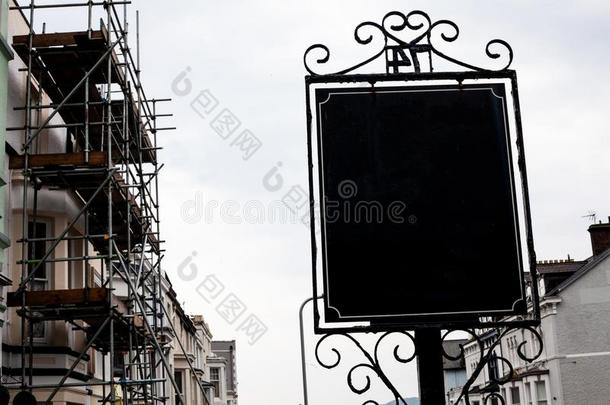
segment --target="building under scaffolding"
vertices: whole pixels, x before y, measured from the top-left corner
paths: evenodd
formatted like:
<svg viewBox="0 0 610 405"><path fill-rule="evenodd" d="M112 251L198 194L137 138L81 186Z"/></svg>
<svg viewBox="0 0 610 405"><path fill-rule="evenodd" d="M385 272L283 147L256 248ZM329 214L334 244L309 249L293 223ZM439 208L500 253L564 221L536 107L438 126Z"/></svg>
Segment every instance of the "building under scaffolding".
<svg viewBox="0 0 610 405"><path fill-rule="evenodd" d="M22 93L11 98L16 118L9 120L8 137L21 143L11 153L9 167L12 172L10 203L13 241L11 262L14 288L7 298L7 304L21 325L13 324L2 350L9 354L3 361L3 382L14 393L24 390L32 391L39 402L68 404L101 403L185 403L180 380L176 381L169 357L170 345L179 345L192 371L195 366L179 338L167 312L165 278L161 265L163 250L160 236L158 174L162 167L157 158L157 133L168 128L158 127L159 118L169 116L158 112L159 103L168 100L148 98L141 84L139 55L128 46L128 1L91 1L51 3L32 0L27 4L12 1L11 10L17 17L13 24L12 48L21 60ZM60 20L68 8L84 10L82 29L78 31L47 33L38 15L57 11ZM201 395L193 403L208 403L203 378L195 378ZM51 345L40 345L41 340L56 342ZM101 15L99 24L93 21ZM139 42L137 27L134 33Z"/></svg>

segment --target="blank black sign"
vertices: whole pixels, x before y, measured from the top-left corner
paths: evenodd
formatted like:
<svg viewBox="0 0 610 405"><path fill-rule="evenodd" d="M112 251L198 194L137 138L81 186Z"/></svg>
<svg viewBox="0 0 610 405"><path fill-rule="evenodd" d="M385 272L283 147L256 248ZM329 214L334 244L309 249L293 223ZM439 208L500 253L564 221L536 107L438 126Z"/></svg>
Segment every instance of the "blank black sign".
<svg viewBox="0 0 610 405"><path fill-rule="evenodd" d="M351 321L394 322L398 320L452 320L520 312L524 310L523 273L504 83L479 85L316 89L315 94L322 213L321 220L325 307L326 321Z"/></svg>

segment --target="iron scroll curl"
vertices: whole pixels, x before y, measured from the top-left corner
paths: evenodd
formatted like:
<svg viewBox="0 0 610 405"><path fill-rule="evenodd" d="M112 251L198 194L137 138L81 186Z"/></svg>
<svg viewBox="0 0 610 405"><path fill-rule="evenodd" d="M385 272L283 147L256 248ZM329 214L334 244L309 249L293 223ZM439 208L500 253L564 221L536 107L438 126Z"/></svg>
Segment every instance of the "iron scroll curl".
<svg viewBox="0 0 610 405"><path fill-rule="evenodd" d="M536 328L529 326L521 326L519 327L494 328L486 331L488 336L494 336L490 339L485 337L485 333L472 329L465 329L449 330L442 336L441 341L445 342L448 336L456 332L460 332L469 336L469 340L477 346L478 354L475 367L472 371L469 378L461 389L460 394L455 402L460 404L463 399L466 405L471 405L470 398L471 389L485 368L494 362L496 366L504 371L501 375L493 376L489 375L488 386L497 388L511 381L516 372L516 367L510 360L496 350L504 338L512 332L518 331L531 333L532 341L538 349L530 355L524 350L529 341L523 340L516 347L516 355L526 363L532 363L543 354L543 339L541 334ZM482 399L484 405L493 403L494 399L498 405L507 405L506 399L497 390L484 395ZM447 353L443 344L443 357L452 360L466 360L466 353L463 345L459 345L459 351L456 355Z"/></svg>
<svg viewBox="0 0 610 405"><path fill-rule="evenodd" d="M381 37L380 45L373 55L350 67L334 72L325 74L339 75L351 73L371 63L384 56L386 67L386 73L401 73L406 67L415 73L422 73L422 56L427 57L426 71L434 72L434 59L441 59L468 70L483 72L509 70L513 60L513 51L509 43L501 39L492 39L485 45L485 54L489 59L496 60L502 59L506 61L498 67L483 67L460 60L451 56L440 49L441 43L453 43L458 39L460 32L458 25L452 21L445 19L434 21L425 11L415 10L406 14L399 11L393 11L386 14L380 23L368 21L359 24L354 31L354 40L361 45L368 45L374 42L375 37ZM314 44L307 48L303 57L304 66L308 73L314 76L323 75L316 68L329 62L331 55L330 49L325 44ZM404 39L409 33L412 39ZM443 42L436 42L439 37Z"/></svg>
<svg viewBox="0 0 610 405"><path fill-rule="evenodd" d="M402 364L406 364L412 361L417 357L414 349L411 354L405 356L400 353L406 345L415 347L415 341L413 336L410 332L396 331L382 333L376 342L373 350L370 354L364 347L355 337L350 334L345 333L333 334L325 334L317 343L315 349L315 356L318 364L327 369L333 369L339 366L342 361L342 355L336 345L331 345L325 350L329 350L333 358L331 361L323 359L322 352L325 348L325 344L335 337L341 337L352 344L352 345L366 360L352 366L347 373L346 377L348 386L352 392L358 395L364 395L370 390L372 383L371 377L375 377L381 381L392 394L397 405L408 405L406 400L402 396L399 390L392 382L384 371L380 360L380 356L382 343L390 336L403 339L400 343L394 343L394 347L392 353L392 359L397 362ZM357 373L364 373L364 384L356 384L355 379ZM362 405L381 405L377 401L370 399L362 403Z"/></svg>
<svg viewBox="0 0 610 405"><path fill-rule="evenodd" d="M341 338L366 359L348 368L346 378L348 387L355 395L366 395L371 388L373 378L379 380L394 395L394 405L408 405L399 388L393 383L384 370L381 360L381 345L390 336L401 338L400 343L394 343L391 359L404 365L415 360L417 356L414 335L406 330L380 333L373 349L370 353L353 334L343 333L332 333L324 335L318 340L315 349L315 357L318 364L328 370L336 369L344 360L338 344L331 343L332 338ZM524 340L516 346L516 355L526 363L530 363L541 357L543 350L543 339L541 333L534 327L524 326L489 329L483 334L481 330L469 329L457 329L447 330L443 335L441 341L446 342L448 337L456 333L469 336L468 344L477 346L476 366L471 372L469 378L461 389L456 403L472 404L470 397L473 386L485 368L493 362L504 372L496 376L490 376L488 385L495 388L481 398L484 404L491 404L506 405L507 403L498 388L511 381L517 369L511 361L496 350L507 335L514 331L530 332L537 350L530 355L524 350L529 341ZM467 354L462 343L457 353L448 353L443 346L442 353L444 358L454 361L466 361ZM381 405L376 400L368 399L361 405ZM407 355L400 355L407 345L415 349ZM363 381L356 383L357 376L365 377Z"/></svg>

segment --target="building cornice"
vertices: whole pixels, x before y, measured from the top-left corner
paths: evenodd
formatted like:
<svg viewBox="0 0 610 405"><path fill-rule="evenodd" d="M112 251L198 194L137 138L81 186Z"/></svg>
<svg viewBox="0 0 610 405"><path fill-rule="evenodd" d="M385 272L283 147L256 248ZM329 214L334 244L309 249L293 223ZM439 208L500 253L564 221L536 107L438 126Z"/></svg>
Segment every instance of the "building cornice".
<svg viewBox="0 0 610 405"><path fill-rule="evenodd" d="M4 36L5 35L0 35L0 50L4 57L9 61L14 59L14 53L11 47L6 40Z"/></svg>
<svg viewBox="0 0 610 405"><path fill-rule="evenodd" d="M10 247L11 243L10 244L10 239L5 233L1 232L0 233L0 249L5 249L9 247Z"/></svg>

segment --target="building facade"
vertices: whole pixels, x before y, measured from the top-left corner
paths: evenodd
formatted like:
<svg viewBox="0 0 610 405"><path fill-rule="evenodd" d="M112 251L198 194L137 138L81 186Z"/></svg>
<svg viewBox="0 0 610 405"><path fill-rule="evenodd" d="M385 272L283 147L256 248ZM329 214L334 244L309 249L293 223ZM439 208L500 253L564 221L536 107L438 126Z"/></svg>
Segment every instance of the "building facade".
<svg viewBox="0 0 610 405"><path fill-rule="evenodd" d="M211 346L213 354L209 359L210 365L209 364L211 381L215 386L215 392L219 393L215 399L219 405L238 405L237 382L236 353L236 340L229 341L212 341Z"/></svg>
<svg viewBox="0 0 610 405"><path fill-rule="evenodd" d="M10 240L7 234L6 226L7 220L7 210L6 203L8 175L7 162L5 158L5 152L0 153L0 263L0 328L3 328L6 321L6 293L7 287L11 285L12 281L9 276L6 261L5 249L10 246ZM14 59L14 53L8 42L8 0L0 0L0 145L5 145L6 139L6 119L8 111L7 105L8 101L8 66L10 61ZM2 343L2 337L3 333L0 333L0 346ZM2 360L0 356L0 365Z"/></svg>
<svg viewBox="0 0 610 405"><path fill-rule="evenodd" d="M464 339L457 339L453 340L445 340L443 343L443 350L446 354L443 358L444 387L447 393L447 405L450 405L450 399L455 390L459 390L467 381L467 377L464 357L460 357L461 349L462 346L468 343L468 340Z"/></svg>
<svg viewBox="0 0 610 405"><path fill-rule="evenodd" d="M75 361L86 341L85 333L62 321L28 323L28 329L22 337L21 319L16 308L10 308L7 313L6 326L3 331L2 354L2 383L10 386L24 377L22 360L26 343L31 337L33 349L25 362L41 365L24 376L33 385L51 385L68 372L70 365ZM7 182L3 199L6 231L14 241L24 238L21 228L21 219L24 208L20 199L25 183L21 171L9 167L10 156L17 156L21 153L24 142L24 131L9 131L4 142L7 153L2 155ZM67 191L39 188L39 218L28 223L28 237L46 239L67 225L70 217L78 208L78 202ZM25 104L26 91L35 93L39 103L51 103L50 99L35 82L28 83L25 62L20 58L15 58L9 62L5 83L8 105L2 120L2 129L9 127L19 128L25 125L25 114L22 108ZM83 279L84 269L81 263L50 262L44 264L32 282L35 289L67 289L94 285L99 277L99 267L92 262L90 268L90 280ZM90 350L82 358L66 380L65 384L77 384L99 376L103 367L110 367L95 350ZM75 387L60 391L54 400L82 404L92 404L102 398L102 390L97 386L90 389ZM45 136L40 138L33 147L37 153L61 152L66 137L59 128L45 130ZM26 34L30 30L27 22L19 10L12 10L2 14L2 19L7 22L7 42L11 43L14 36ZM22 266L17 263L22 257L21 244L13 243L5 253L6 275L18 284L21 277ZM79 246L75 243L60 243L53 254L66 257L69 249L83 249L84 244ZM48 247L47 241L40 241L27 255L32 258ZM33 125L45 119L49 112L40 109L39 113L33 113L30 118ZM47 397L51 392L51 388L36 392L37 398ZM76 236L83 229L79 224L73 228L72 235ZM17 389L11 389L11 396L16 395ZM58 118L53 121L59 125L62 121ZM16 284L10 290L15 291Z"/></svg>
<svg viewBox="0 0 610 405"><path fill-rule="evenodd" d="M117 36L122 24L108 12L108 21L95 27L84 18L85 31L35 33L16 1L0 0L0 140L7 151L0 156L0 280L1 381L14 397L24 386L30 388L38 402L62 405L91 405L103 402L119 404L213 404L215 395L207 359L212 356L212 332L202 316L189 316L184 311L161 264L156 177L157 168L154 114L140 93L141 86L125 56L129 45ZM120 41L121 55L116 54L110 40ZM94 7L93 2L79 3L78 7ZM107 12L112 6L94 4ZM118 27L113 33L105 29L110 25ZM138 85L129 85L128 76ZM95 66L95 60L106 62Z"/></svg>
<svg viewBox="0 0 610 405"><path fill-rule="evenodd" d="M187 315L177 299L177 296L171 285L170 279L166 276L163 285L164 296L167 297L165 314L169 323L164 326L164 334L163 343L173 371L173 377L181 391L183 398L187 405L204 404L214 404L215 394L210 372L209 359L212 355L212 334L202 315ZM170 404L177 405L176 391L171 381L165 381L164 391L170 400Z"/></svg>
<svg viewBox="0 0 610 405"><path fill-rule="evenodd" d="M509 375L510 370L502 360L492 361L484 368L471 388L471 405L484 405L486 397L495 392L501 395L507 405L564 405L581 404L602 405L610 403L610 370L608 366L610 358L610 243L610 217L608 223L600 223L589 227L593 256L585 260L575 261L571 259L538 262L541 318L540 332L543 342L542 349L531 332L519 329L504 335L494 350L496 357L507 359L514 367L513 373ZM467 377L471 376L477 367L480 354L478 343L473 341L465 345L465 361ZM498 331L486 330L481 333L480 338L486 347L496 340ZM448 392L448 403L455 405L459 396L460 388ZM524 361L519 355L519 351L526 356L541 352L540 356L532 363ZM506 380L506 384L495 384L496 380ZM496 405L500 400L490 400Z"/></svg>

